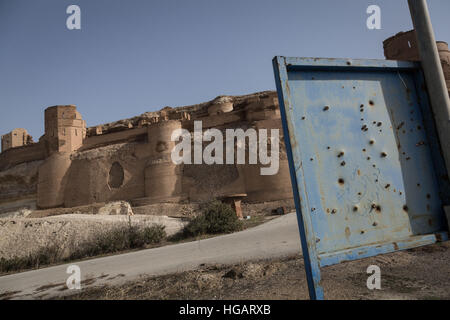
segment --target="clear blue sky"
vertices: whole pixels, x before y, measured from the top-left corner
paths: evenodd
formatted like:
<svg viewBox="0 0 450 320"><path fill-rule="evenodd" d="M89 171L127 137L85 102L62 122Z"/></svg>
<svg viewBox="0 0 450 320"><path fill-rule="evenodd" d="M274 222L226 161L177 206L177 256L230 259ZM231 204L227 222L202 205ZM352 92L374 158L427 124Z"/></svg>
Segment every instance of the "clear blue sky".
<svg viewBox="0 0 450 320"><path fill-rule="evenodd" d="M121 119L168 106L188 105L203 102L222 94L237 95L275 89L271 61L274 55L320 57L383 58L382 41L392 35L412 28L406 0L200 0L0 0L0 133L4 134L17 127L27 128L36 141L44 132L44 108L59 104L75 104L89 126ZM428 0L437 40L450 41L450 0ZM366 29L366 8L371 4L380 5L382 12L382 30L371 30ZM81 30L67 30L66 25L66 7L75 3L81 7Z"/></svg>

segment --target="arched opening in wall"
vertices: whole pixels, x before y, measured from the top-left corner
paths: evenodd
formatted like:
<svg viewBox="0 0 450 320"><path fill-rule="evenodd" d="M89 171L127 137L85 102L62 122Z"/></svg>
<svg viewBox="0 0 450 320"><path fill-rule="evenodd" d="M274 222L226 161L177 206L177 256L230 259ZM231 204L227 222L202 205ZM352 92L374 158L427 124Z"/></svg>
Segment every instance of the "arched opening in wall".
<svg viewBox="0 0 450 320"><path fill-rule="evenodd" d="M111 188L115 188L116 189L121 187L123 183L124 179L124 172L123 168L120 164L119 162L114 162L111 167L109 174L108 184Z"/></svg>

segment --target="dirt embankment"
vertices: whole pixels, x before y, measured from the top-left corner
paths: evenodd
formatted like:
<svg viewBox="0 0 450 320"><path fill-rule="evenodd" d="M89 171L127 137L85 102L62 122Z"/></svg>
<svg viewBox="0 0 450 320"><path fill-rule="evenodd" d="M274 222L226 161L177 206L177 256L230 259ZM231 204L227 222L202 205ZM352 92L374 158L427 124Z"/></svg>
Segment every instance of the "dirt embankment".
<svg viewBox="0 0 450 320"><path fill-rule="evenodd" d="M0 214L0 259L8 259L25 257L33 254L44 248L58 247L62 248L64 256L68 255L80 246L92 240L94 236L120 226L131 224L142 228L156 224L163 225L168 237L177 233L188 223L188 218L201 211L201 205L197 203L191 204L181 204L163 203L132 208L127 201L116 201L108 203L99 203L71 208L58 208L43 210L32 210L24 208ZM274 214L274 208L282 209L283 214L292 208L290 200L256 204L243 204L244 215L252 217L245 221L245 226L250 227L264 222L266 217Z"/></svg>
<svg viewBox="0 0 450 320"><path fill-rule="evenodd" d="M165 226L165 231L168 236L175 234L182 229L187 222L182 219L164 216L134 215L128 203L117 202L119 203L107 204L102 207L96 208L96 214L87 214L75 210L71 213L64 209L64 214L48 216L39 211L24 210L17 212L11 212L0 217L0 258L8 259L27 256L36 252L42 248L56 246L63 247L67 256L80 245L88 241L100 233L117 227L131 224L142 228L156 224Z"/></svg>

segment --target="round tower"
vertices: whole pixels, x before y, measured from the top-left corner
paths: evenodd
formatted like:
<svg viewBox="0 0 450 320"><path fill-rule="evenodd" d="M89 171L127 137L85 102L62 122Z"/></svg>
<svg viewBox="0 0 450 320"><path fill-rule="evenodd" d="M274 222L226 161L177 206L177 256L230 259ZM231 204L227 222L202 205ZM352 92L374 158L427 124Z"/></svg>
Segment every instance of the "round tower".
<svg viewBox="0 0 450 320"><path fill-rule="evenodd" d="M148 127L148 143L150 150L150 155L145 172L145 195L148 199L149 203L169 201L176 201L181 198L182 188L182 165L174 164L171 158L171 152L177 142L171 141L172 132L177 129L181 129L181 122L176 120L169 120L154 124Z"/></svg>
<svg viewBox="0 0 450 320"><path fill-rule="evenodd" d="M39 167L37 204L39 208L46 208L59 207L64 205L64 196L68 173L71 165L71 153L77 150L81 146L86 135L86 129L85 122L77 111L75 105L52 106L45 110L45 134L43 138L46 148L47 157L43 164Z"/></svg>
<svg viewBox="0 0 450 320"><path fill-rule="evenodd" d="M37 191L37 206L42 209L58 207L62 207L64 203L65 186L66 186L68 173L71 163L70 154L66 153L54 153L49 156L39 168Z"/></svg>

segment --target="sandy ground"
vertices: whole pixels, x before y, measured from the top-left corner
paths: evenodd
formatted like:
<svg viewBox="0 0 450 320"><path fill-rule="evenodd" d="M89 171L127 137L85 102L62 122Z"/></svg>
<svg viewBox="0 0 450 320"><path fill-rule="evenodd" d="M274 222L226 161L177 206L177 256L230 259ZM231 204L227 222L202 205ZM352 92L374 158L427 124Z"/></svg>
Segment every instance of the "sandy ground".
<svg viewBox="0 0 450 320"><path fill-rule="evenodd" d="M308 294L303 259L299 256L268 261L250 262L230 266L216 265L204 265L198 270L156 277L142 277L136 281L129 282L119 286L106 286L84 290L81 294L65 296L64 299L308 299ZM446 242L346 263L328 267L322 269L323 285L326 299L450 299L450 242ZM378 265L381 270L381 290L369 290L366 285L368 276L366 268L370 265Z"/></svg>

